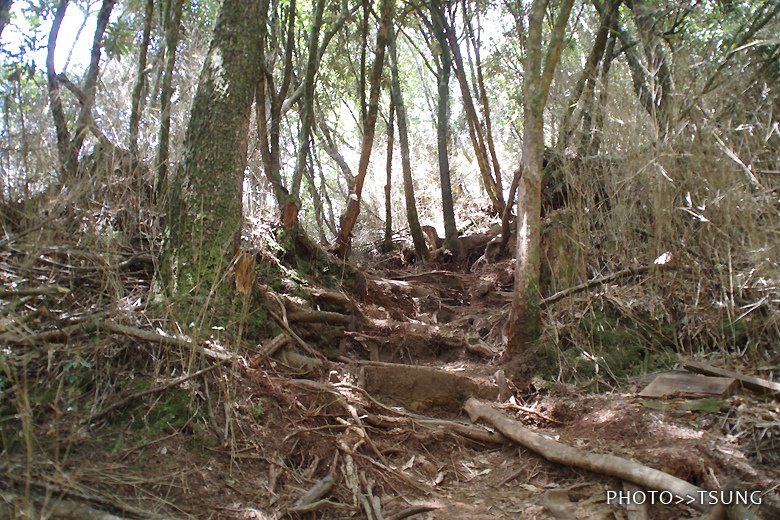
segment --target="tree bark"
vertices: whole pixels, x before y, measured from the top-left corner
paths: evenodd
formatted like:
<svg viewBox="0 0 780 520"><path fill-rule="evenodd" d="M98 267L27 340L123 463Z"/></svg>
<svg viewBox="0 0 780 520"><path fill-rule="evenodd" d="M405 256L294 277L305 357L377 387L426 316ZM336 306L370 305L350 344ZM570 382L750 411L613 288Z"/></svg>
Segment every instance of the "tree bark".
<svg viewBox="0 0 780 520"><path fill-rule="evenodd" d="M55 124L61 177L64 182L77 175L79 156L87 131L91 126L97 133L92 116L92 108L95 99L103 36L107 27L111 12L117 0L104 0L98 14L89 63L83 87L77 88L63 76L55 73L54 56L58 34L69 0L60 0L49 36L46 66L50 104ZM76 121L74 133L70 135L61 101L59 83L66 82L75 92L81 106Z"/></svg>
<svg viewBox="0 0 780 520"><path fill-rule="evenodd" d="M324 148L329 157L336 163L342 173L347 185L347 190L346 197L353 192L355 185L355 177L350 167L343 156L340 152L332 135L332 131L327 125L320 115L318 126L324 142Z"/></svg>
<svg viewBox="0 0 780 520"><path fill-rule="evenodd" d="M299 195L301 182L306 164L313 114L315 80L318 69L319 59L318 49L320 32L322 23L325 0L315 0L313 19L309 35L307 60L303 83L302 105L300 115L300 129L298 137L298 146L296 164L291 184L290 195L293 203L300 207Z"/></svg>
<svg viewBox="0 0 780 520"><path fill-rule="evenodd" d="M157 198L163 197L168 188L168 170L170 138L172 86L173 76L176 60L176 52L179 40L180 27L182 15L182 7L184 0L168 0L165 5L165 21L166 27L165 46L166 50L165 63L160 98L161 118L157 159L157 179L155 193Z"/></svg>
<svg viewBox="0 0 780 520"><path fill-rule="evenodd" d="M406 214L417 258L424 263L428 258L428 250L423 232L420 225L417 211L413 180L411 171L410 148L408 133L408 126L405 105L400 86L395 32L392 26L390 29L388 45L391 71L391 98L395 107L401 153Z"/></svg>
<svg viewBox="0 0 780 520"><path fill-rule="evenodd" d="M482 125L477 114L470 88L468 84L464 62L453 24L443 17L445 35L450 49L455 66L454 70L461 92L470 138L482 179L494 211L500 214L503 210L503 196L492 174L487 149L482 131Z"/></svg>
<svg viewBox="0 0 780 520"><path fill-rule="evenodd" d="M492 122L489 102L485 88L479 47L479 43L475 36L470 19L465 19L465 23L471 45L473 49L476 69L477 82L480 94L484 118L486 139L492 162L497 190L503 202L503 183L500 165L495 148L492 130ZM505 200L505 206L512 206L511 202ZM466 18L465 8L466 2L464 1L464 18ZM479 17L477 23L479 27Z"/></svg>
<svg viewBox="0 0 780 520"><path fill-rule="evenodd" d="M526 75L524 79L524 127L522 161L522 177L519 184L517 214L517 240L515 278L515 286L507 333L507 344L505 357L512 361L517 362L539 335L539 305L540 299L539 287L541 231L541 197L544 144L543 117L552 79L559 60L565 32L574 0L564 0L560 6L547 48L546 56L542 64L542 29L546 4L546 0L534 0L530 12L527 45Z"/></svg>
<svg viewBox="0 0 780 520"><path fill-rule="evenodd" d="M385 194L385 224L384 247L387 251L392 250L393 245L392 240L392 170L394 139L394 129L395 107L391 99L387 124L387 142L386 165L386 183L384 188Z"/></svg>
<svg viewBox="0 0 780 520"><path fill-rule="evenodd" d="M437 140L438 164L440 177L445 235L445 245L456 257L459 253L460 247L454 212L454 202L452 194L448 147L450 106L449 105L449 81L452 68L452 59L447 39L445 26L446 22L444 7L441 0L433 0L430 5L431 21L439 55L437 62Z"/></svg>
<svg viewBox="0 0 780 520"><path fill-rule="evenodd" d="M139 50L138 65L136 71L136 82L133 89L131 105L129 128L130 150L133 156L138 160L138 145L139 129L141 114L143 110L143 95L145 90L146 80L146 72L148 48L150 44L154 4L154 0L147 0L145 11L144 25L141 44Z"/></svg>
<svg viewBox="0 0 780 520"><path fill-rule="evenodd" d="M261 0L261 45L259 49L261 71L257 91L257 121L261 152L266 176L272 186L279 208L284 210L289 198L289 192L284 186L281 176L280 149L280 130L284 99L289 91L292 80L296 9L296 0L290 0L289 4L286 30L283 69L280 87L276 91L272 59L282 52L275 37L268 38L269 15L269 0Z"/></svg>
<svg viewBox="0 0 780 520"><path fill-rule="evenodd" d="M2 35L2 33L5 27L10 21L10 12L12 5L12 0L0 0L0 38Z"/></svg>
<svg viewBox="0 0 780 520"><path fill-rule="evenodd" d="M54 59L59 31L70 0L60 0L48 37L46 67L50 109L54 121L60 170L60 176L64 181L68 176L68 163L70 135L62 103L60 86L55 67Z"/></svg>
<svg viewBox="0 0 780 520"><path fill-rule="evenodd" d="M375 57L371 74L371 85L368 103L368 109L361 146L361 153L354 191L350 194L346 209L340 220L340 230L336 240L336 255L343 260L348 257L351 241L351 234L360 212L360 204L363 186L367 173L374 137L376 120L378 112L378 104L381 87L381 79L384 62L385 51L394 5L394 0L382 0L380 10L380 26L377 34L375 48Z"/></svg>
<svg viewBox="0 0 780 520"><path fill-rule="evenodd" d="M574 90L568 101L563 120L560 125L557 146L559 152L565 151L576 124L572 124L572 117L581 98L586 88L595 77L598 65L603 57L610 29L613 23L613 15L619 6L621 0L607 0L605 11L601 14L599 27L590 52Z"/></svg>
<svg viewBox="0 0 780 520"><path fill-rule="evenodd" d="M240 307L225 280L224 274L238 250L242 220L242 187L247 158L247 143L251 108L260 69L257 50L260 45L258 0L232 0L223 4L215 26L214 33L198 84L185 137L182 165L176 171L168 199L168 237L163 247L159 274L163 291L173 300L178 318L196 322L196 333L217 321L233 317Z"/></svg>
<svg viewBox="0 0 780 520"><path fill-rule="evenodd" d="M583 154L597 156L601 145L608 99L609 87L609 74L614 56L614 49L616 41L616 34L611 34L608 41L604 56L600 73L600 88L597 105L595 106L592 126L587 133L588 138L588 142L583 144Z"/></svg>

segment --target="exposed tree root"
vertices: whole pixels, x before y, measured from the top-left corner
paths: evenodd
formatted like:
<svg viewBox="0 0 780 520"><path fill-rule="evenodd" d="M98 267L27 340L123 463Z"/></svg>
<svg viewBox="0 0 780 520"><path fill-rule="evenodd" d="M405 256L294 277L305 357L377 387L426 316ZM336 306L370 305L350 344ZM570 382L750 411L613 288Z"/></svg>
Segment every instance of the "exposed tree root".
<svg viewBox="0 0 780 520"><path fill-rule="evenodd" d="M713 507L704 500L705 491L697 486L669 474L627 459L607 454L598 454L582 450L548 438L530 430L498 411L487 403L471 398L463 407L473 421L484 420L495 427L510 440L534 452L551 462L574 467L618 478L648 489L671 492L674 496L684 498L686 504L702 511L709 511ZM750 511L739 508L740 518L757 519Z"/></svg>

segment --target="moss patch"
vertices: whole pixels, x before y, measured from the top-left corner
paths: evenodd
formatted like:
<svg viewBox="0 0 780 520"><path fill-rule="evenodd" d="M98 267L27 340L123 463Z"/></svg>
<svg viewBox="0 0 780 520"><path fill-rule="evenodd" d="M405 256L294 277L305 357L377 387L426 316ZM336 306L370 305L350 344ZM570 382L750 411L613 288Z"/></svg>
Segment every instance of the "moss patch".
<svg viewBox="0 0 780 520"><path fill-rule="evenodd" d="M168 428L177 429L181 428L192 419L196 412L193 408L190 393L183 390L170 390L164 394L162 398L155 403L153 407L144 414L136 414L131 426L133 430L139 431L143 430L151 436L156 436Z"/></svg>

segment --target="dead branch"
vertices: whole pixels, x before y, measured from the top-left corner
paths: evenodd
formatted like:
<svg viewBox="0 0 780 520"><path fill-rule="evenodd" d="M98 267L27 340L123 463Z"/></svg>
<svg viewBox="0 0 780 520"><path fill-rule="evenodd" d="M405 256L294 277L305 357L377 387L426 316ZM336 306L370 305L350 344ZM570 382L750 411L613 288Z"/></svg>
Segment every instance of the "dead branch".
<svg viewBox="0 0 780 520"><path fill-rule="evenodd" d="M593 279L579 285L562 290L540 301L539 307L545 307L565 298L580 292L588 290L594 287L608 283L617 280L645 274L650 271L651 266L640 266L623 269L614 273ZM665 266L658 265L654 267L660 268Z"/></svg>
<svg viewBox="0 0 780 520"><path fill-rule="evenodd" d="M328 311L310 311L300 310L302 311L290 312L288 315L288 321L300 323L324 323L340 325L347 325L353 320L350 316L336 312Z"/></svg>
<svg viewBox="0 0 780 520"><path fill-rule="evenodd" d="M200 347L194 342L188 339L164 335L135 327L120 324L110 320L105 320L100 323L99 328L110 332L121 334L141 340L185 348L198 348L205 356L222 361L227 361L235 358L232 355L205 347Z"/></svg>
<svg viewBox="0 0 780 520"><path fill-rule="evenodd" d="M275 354L277 351L291 342L291 338L287 333L283 333L276 336L272 339L264 344L260 352L260 356L267 356L269 357Z"/></svg>
<svg viewBox="0 0 780 520"><path fill-rule="evenodd" d="M415 515L437 510L438 508L430 506L423 506L419 505L417 506L412 506L404 509L385 518L385 520L401 520Z"/></svg>
<svg viewBox="0 0 780 520"><path fill-rule="evenodd" d="M294 339L297 344L314 357L323 361L327 361L324 355L313 348L291 329L287 322L281 318L275 313L269 309L267 309L268 314L276 321L279 326L283 329Z"/></svg>
<svg viewBox="0 0 780 520"><path fill-rule="evenodd" d="M575 467L619 478L649 489L661 491L668 491L679 497L685 498L687 504L701 511L707 511L712 507L701 499L704 490L676 477L633 461L612 455L588 452L548 438L530 430L496 410L488 404L471 397L464 406L472 421L483 420L491 424L512 441L554 463Z"/></svg>
<svg viewBox="0 0 780 520"><path fill-rule="evenodd" d="M35 495L47 498L47 507L51 508L53 502L50 497L60 497L59 503L70 502L67 507L76 508L69 513L61 516L67 518L98 520L123 520L123 518L106 512L107 511L114 511L128 518L145 518L163 520L165 518L100 496L86 494L61 486L35 480L28 482ZM0 487L7 489L24 488L28 483L24 477L19 477L9 472L0 476ZM75 511L80 511L85 512L91 511L104 516L73 516ZM91 504L102 509L99 510L86 505Z"/></svg>
<svg viewBox="0 0 780 520"><path fill-rule="evenodd" d="M290 510L293 511L299 508L311 505L328 494L335 484L334 478L330 473L323 478L321 479L302 496L298 499Z"/></svg>
<svg viewBox="0 0 780 520"><path fill-rule="evenodd" d="M0 290L0 298L43 295L47 295L62 294L60 295L68 294L70 290L61 286L55 285L56 286L29 288L22 288L14 290Z"/></svg>

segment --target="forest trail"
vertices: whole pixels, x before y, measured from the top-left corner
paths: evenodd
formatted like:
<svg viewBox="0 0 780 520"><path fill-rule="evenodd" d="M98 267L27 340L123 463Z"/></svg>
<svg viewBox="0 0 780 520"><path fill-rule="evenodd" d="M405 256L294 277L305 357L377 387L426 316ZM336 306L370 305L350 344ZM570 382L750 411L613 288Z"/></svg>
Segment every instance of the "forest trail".
<svg viewBox="0 0 780 520"><path fill-rule="evenodd" d="M122 309L120 302L145 302L153 275L149 255L130 250L109 256L89 252L75 244L50 246L22 238L4 243L3 264L8 286L25 287L21 308L5 307L3 341L17 347L38 345L26 362L31 371L49 379L30 385L29 400L52 403L31 416L33 446L29 477L31 498L42 497L44 510L58 511L71 506L71 519L108 511L120 518L282 518L288 516L443 519L536 518L638 518L623 507L606 504L607 491L624 490L620 480L548 461L508 441L493 429L470 422L462 407L469 397L478 397L528 429L586 451L608 453L635 460L707 489L719 489L735 474L752 488L768 488L777 475L770 452L761 463L754 457L762 444L728 432L760 430L778 407L744 391L719 403L719 410L687 408L685 399L655 404L635 396L645 381L595 379L596 388L535 378L515 387L503 374L500 357L512 286L512 260L459 266L404 266L400 252L370 257L362 270L365 282L346 292L309 284L304 295L288 284L277 291L264 284L264 266L257 266L257 282L264 290L279 334L255 345L249 337L240 348L221 341L216 334L202 342L172 332L173 323L160 320L144 324L145 311ZM26 481L23 458L8 457L9 472L0 479L7 490L23 490ZM694 518L695 510L667 505L652 507L652 518ZM111 280L121 282L110 306L100 302ZM31 269L49 284L33 287L21 274ZM761 511L780 512L777 499L767 494ZM181 373L182 360L198 351L196 367ZM47 360L58 360L64 371L47 376ZM9 318L28 325L25 333L15 328Z"/></svg>

